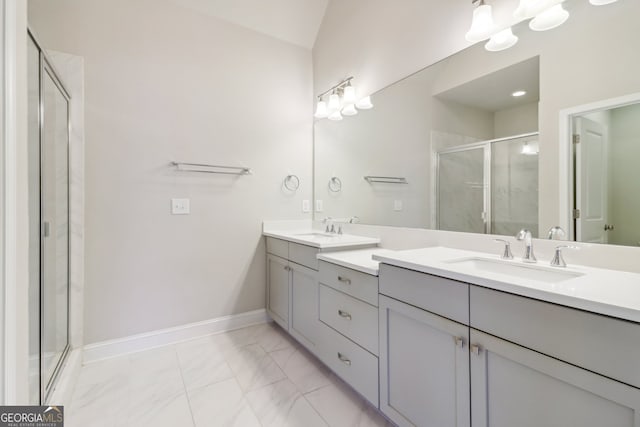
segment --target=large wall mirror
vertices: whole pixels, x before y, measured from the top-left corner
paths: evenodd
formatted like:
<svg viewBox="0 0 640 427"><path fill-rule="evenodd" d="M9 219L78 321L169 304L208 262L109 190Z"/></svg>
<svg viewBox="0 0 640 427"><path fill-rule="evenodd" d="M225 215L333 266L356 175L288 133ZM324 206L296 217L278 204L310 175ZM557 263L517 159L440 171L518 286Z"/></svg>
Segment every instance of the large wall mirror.
<svg viewBox="0 0 640 427"><path fill-rule="evenodd" d="M640 209L633 211L632 206L640 206L640 174L624 162L640 165L640 108L632 104L593 111L593 107L582 109L578 107L640 92L640 26L636 22L640 12L640 1L624 0L598 8L585 0L567 0L564 5L571 15L565 25L546 32L532 32L525 21L513 27L520 43L503 52L487 52L481 42L383 89L372 95L375 108L337 122L324 119L315 121L314 178L314 198L321 201L322 211L314 213L316 219L330 218L346 220L356 216L360 223L510 235L525 227L543 238L552 226L561 225L574 240L639 246L640 242ZM602 211L611 214L596 225L604 231L596 237L586 232L585 215L593 213L599 202ZM582 136L587 142L576 149L571 141L575 132L588 132L592 122L600 123L604 141ZM601 168L599 182L592 177L598 167L594 159L605 144L611 151ZM587 198L590 204L574 219L574 213ZM560 114L573 109L585 114Z"/></svg>

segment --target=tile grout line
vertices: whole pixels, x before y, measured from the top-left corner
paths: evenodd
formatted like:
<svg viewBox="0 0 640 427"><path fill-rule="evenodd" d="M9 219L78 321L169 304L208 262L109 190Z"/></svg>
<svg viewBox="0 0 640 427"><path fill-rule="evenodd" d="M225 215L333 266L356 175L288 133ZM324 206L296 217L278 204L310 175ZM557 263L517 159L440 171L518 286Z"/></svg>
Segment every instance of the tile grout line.
<svg viewBox="0 0 640 427"><path fill-rule="evenodd" d="M185 397L186 396L189 407L189 411L191 416L192 422L194 427L196 427L195 416L194 418L193 410L188 391L184 377L183 370L179 355L175 343L172 347L174 351L177 360L181 378L183 384Z"/></svg>

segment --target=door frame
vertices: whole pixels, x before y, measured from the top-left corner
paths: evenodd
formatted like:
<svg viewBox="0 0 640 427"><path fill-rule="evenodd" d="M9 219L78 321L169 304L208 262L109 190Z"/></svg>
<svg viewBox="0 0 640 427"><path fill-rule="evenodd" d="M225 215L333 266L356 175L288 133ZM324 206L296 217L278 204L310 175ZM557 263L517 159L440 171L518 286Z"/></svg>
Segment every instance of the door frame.
<svg viewBox="0 0 640 427"><path fill-rule="evenodd" d="M573 147L574 119L579 116L604 110L622 107L640 103L640 91L635 93L594 102L564 109L559 112L559 150L558 154L559 166L559 214L558 225L567 231L568 239L574 241L576 237L575 222L573 218L573 209L575 209L575 189L574 180L575 168L573 163L574 151Z"/></svg>

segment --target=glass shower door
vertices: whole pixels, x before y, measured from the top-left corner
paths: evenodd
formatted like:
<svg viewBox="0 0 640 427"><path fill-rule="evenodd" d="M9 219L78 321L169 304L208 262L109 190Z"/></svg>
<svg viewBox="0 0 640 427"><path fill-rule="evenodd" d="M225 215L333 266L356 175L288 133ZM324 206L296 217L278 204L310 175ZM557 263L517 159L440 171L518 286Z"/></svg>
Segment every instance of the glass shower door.
<svg viewBox="0 0 640 427"><path fill-rule="evenodd" d="M479 233L489 233L487 222L489 215L487 203L488 179L487 158L490 154L490 145L470 148L454 149L439 152L437 158L437 189L436 214L437 228L440 230Z"/></svg>
<svg viewBox="0 0 640 427"><path fill-rule="evenodd" d="M69 132L69 101L48 64L43 59L41 77L42 114L41 129L41 292L40 298L41 313L41 379L42 395L46 396L68 349L69 259L69 175L68 154Z"/></svg>

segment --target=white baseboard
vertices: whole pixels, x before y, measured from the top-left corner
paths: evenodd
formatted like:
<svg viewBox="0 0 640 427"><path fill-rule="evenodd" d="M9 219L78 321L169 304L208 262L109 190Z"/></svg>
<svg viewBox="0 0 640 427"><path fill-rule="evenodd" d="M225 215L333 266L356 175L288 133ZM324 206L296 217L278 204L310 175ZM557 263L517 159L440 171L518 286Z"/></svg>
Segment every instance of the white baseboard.
<svg viewBox="0 0 640 427"><path fill-rule="evenodd" d="M270 321L265 309L260 309L254 311L212 319L171 328L144 333L118 339L101 342L84 346L83 359L85 364L105 359L142 351L204 336L245 327Z"/></svg>

